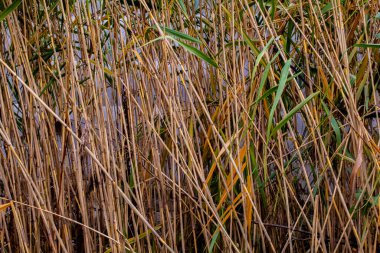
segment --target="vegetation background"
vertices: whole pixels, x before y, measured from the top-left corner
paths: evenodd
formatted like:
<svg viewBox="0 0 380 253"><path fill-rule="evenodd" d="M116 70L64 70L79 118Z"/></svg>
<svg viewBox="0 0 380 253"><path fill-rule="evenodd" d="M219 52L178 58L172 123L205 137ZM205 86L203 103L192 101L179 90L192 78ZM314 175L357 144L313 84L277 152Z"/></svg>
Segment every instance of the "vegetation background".
<svg viewBox="0 0 380 253"><path fill-rule="evenodd" d="M380 252L379 123L380 2L376 0L188 0L134 1L110 0L0 0L0 247L2 252Z"/></svg>

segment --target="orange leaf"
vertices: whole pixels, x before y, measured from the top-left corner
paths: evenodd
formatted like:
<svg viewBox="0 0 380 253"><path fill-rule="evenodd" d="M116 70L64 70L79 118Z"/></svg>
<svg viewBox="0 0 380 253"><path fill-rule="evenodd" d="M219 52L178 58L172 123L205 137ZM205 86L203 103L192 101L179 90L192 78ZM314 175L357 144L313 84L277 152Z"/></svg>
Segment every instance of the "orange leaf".
<svg viewBox="0 0 380 253"><path fill-rule="evenodd" d="M0 206L0 211L4 211L5 210L13 204L12 200L11 202L1 205Z"/></svg>

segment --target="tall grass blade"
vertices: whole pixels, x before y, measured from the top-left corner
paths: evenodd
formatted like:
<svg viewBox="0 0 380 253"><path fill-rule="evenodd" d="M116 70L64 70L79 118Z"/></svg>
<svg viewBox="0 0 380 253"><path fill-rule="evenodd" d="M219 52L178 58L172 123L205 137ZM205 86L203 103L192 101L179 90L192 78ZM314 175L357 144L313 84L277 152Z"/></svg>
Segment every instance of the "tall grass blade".
<svg viewBox="0 0 380 253"><path fill-rule="evenodd" d="M198 43L198 44L202 42L200 40L186 34L172 29L168 28L164 26L160 26L163 32L174 37L186 40L191 42ZM157 29L157 27L152 27L155 29Z"/></svg>
<svg viewBox="0 0 380 253"><path fill-rule="evenodd" d="M283 92L285 88L285 86L289 72L290 67L291 63L291 61L290 59L286 61L282 69L275 98L271 108L268 120L267 135L267 140L269 140L271 131L271 126L272 128L274 114L278 103L279 103L280 100Z"/></svg>
<svg viewBox="0 0 380 253"><path fill-rule="evenodd" d="M175 41L187 51L201 59L208 63L212 66L217 68L218 66L218 65L214 60L198 49L185 43L180 41L173 38L171 39Z"/></svg>
<svg viewBox="0 0 380 253"><path fill-rule="evenodd" d="M0 22L1 22L13 11L22 3L22 0L14 0L11 5L10 5L4 10L0 13Z"/></svg>
<svg viewBox="0 0 380 253"><path fill-rule="evenodd" d="M300 103L285 115L285 116L273 129L270 136L272 136L291 119L294 115L295 114L312 99L319 94L319 92L315 92L307 97L305 100Z"/></svg>
<svg viewBox="0 0 380 253"><path fill-rule="evenodd" d="M355 44L354 46L356 47L365 48L380 48L380 44L368 44L363 43L359 44Z"/></svg>

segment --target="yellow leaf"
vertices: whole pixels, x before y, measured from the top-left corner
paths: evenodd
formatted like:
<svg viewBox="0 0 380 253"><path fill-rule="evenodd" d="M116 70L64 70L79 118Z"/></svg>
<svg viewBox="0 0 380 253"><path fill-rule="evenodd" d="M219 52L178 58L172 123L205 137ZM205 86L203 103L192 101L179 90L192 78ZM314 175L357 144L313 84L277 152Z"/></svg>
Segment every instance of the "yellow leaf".
<svg viewBox="0 0 380 253"><path fill-rule="evenodd" d="M11 202L10 202L6 204L0 205L0 211L4 211L5 210L13 204L12 200Z"/></svg>

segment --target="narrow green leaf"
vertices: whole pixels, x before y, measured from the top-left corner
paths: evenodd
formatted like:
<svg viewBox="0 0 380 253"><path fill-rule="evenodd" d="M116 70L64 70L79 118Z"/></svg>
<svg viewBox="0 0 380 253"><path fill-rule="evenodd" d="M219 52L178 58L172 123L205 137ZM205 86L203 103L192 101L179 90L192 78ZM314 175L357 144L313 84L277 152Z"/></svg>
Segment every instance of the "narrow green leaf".
<svg viewBox="0 0 380 253"><path fill-rule="evenodd" d="M342 140L340 129L338 122L334 117L332 117L331 122L331 124L335 133L337 142L337 146L339 146L341 144Z"/></svg>
<svg viewBox="0 0 380 253"><path fill-rule="evenodd" d="M380 48L380 44L355 44L354 46L356 47L365 48Z"/></svg>
<svg viewBox="0 0 380 253"><path fill-rule="evenodd" d="M372 197L372 206L377 206L379 202L380 194L377 195Z"/></svg>
<svg viewBox="0 0 380 253"><path fill-rule="evenodd" d="M161 36L159 37L158 37L150 41L149 41L146 43L140 46L140 48L144 47L157 41L158 41L162 40L166 38L166 36Z"/></svg>
<svg viewBox="0 0 380 253"><path fill-rule="evenodd" d="M175 41L186 50L192 54L193 54L201 59L205 61L211 65L217 68L218 66L216 62L211 58L204 53L202 52L198 49L180 41L176 40L173 38L169 36L167 37L171 39L174 41Z"/></svg>
<svg viewBox="0 0 380 253"><path fill-rule="evenodd" d="M275 87L272 87L265 92L261 97L256 100L253 104L256 104L262 100L266 98L278 89L278 86L273 86Z"/></svg>
<svg viewBox="0 0 380 253"><path fill-rule="evenodd" d="M323 14L324 14L333 9L332 3L331 2L327 3L324 7L324 9L323 7L321 11L322 13Z"/></svg>
<svg viewBox="0 0 380 253"><path fill-rule="evenodd" d="M270 14L272 19L274 19L276 9L277 1L276 0L272 0L271 7L271 13Z"/></svg>
<svg viewBox="0 0 380 253"><path fill-rule="evenodd" d="M256 73L258 66L262 59L265 53L273 42L274 40L274 38L271 38L263 49L260 53L258 53L255 63L254 68L251 75L251 78L254 79L254 77L256 74ZM243 37L244 39L247 43L251 49L251 50L256 51L258 51L256 47L253 44L249 37L244 33L243 32ZM263 65L265 65L265 62L262 62Z"/></svg>
<svg viewBox="0 0 380 253"><path fill-rule="evenodd" d="M331 125L335 133L337 144L338 147L340 145L342 140L341 133L338 121L335 118L331 113L331 112L327 106L323 101L322 104L322 105L328 117L331 118Z"/></svg>
<svg viewBox="0 0 380 253"><path fill-rule="evenodd" d="M179 4L180 8L186 17L188 17L187 10L186 12L186 7L183 1L184 0L177 0L178 4Z"/></svg>
<svg viewBox="0 0 380 253"><path fill-rule="evenodd" d="M287 31L286 43L285 50L288 55L290 51L290 47L292 43L293 32L294 28L294 24L291 20L288 24Z"/></svg>
<svg viewBox="0 0 380 253"><path fill-rule="evenodd" d="M249 37L243 30L242 33L244 41L246 41L247 45L250 47L254 54L254 55L258 55L260 52L256 46L255 46L253 42Z"/></svg>
<svg viewBox="0 0 380 253"><path fill-rule="evenodd" d="M15 0L11 5L7 7L4 11L0 13L0 22L1 22L13 11L21 4L22 0Z"/></svg>
<svg viewBox="0 0 380 253"><path fill-rule="evenodd" d="M172 36L175 37L186 40L192 42L200 44L201 42L200 40L190 36L186 34L169 28L162 26L160 26L164 33ZM157 27L152 27L155 29L157 29Z"/></svg>
<svg viewBox="0 0 380 253"><path fill-rule="evenodd" d="M267 64L262 75L260 82L259 88L257 93L259 97L260 96L262 92L262 91L267 80L268 75L271 67L271 63ZM257 102L261 101L260 100L260 98L259 98L252 104L253 106L253 108L251 116L250 126L251 126L255 117L256 112L257 108ZM275 56L274 59L278 57L276 56ZM263 94L262 98L264 96ZM277 85L276 88L277 90ZM253 81L253 78L252 79Z"/></svg>
<svg viewBox="0 0 380 253"><path fill-rule="evenodd" d="M208 252L213 252L213 249L218 238L220 233L220 231L218 228L217 230L214 234L211 242L209 248Z"/></svg>
<svg viewBox="0 0 380 253"><path fill-rule="evenodd" d="M285 116L274 128L271 134L271 136L276 133L278 129L279 129L287 123L292 117L295 113L296 113L313 98L320 93L318 92L316 92L310 95L303 101L295 107L289 112Z"/></svg>
<svg viewBox="0 0 380 253"><path fill-rule="evenodd" d="M276 59L280 52L278 52L273 58L266 66L262 75L260 82L259 88L257 92L258 96L262 95L261 94L268 77L269 72L271 67L271 63L273 63L275 59ZM251 122L252 124L255 115L257 106L256 105L258 101L259 103L260 98L259 98L253 103L254 107L253 112L251 116L252 120ZM252 80L254 80L254 76L252 76ZM278 87L276 85L276 91Z"/></svg>
<svg viewBox="0 0 380 253"><path fill-rule="evenodd" d="M272 107L270 113L268 122L267 135L267 140L269 140L270 134L270 130L272 126L272 123L276 107L279 102L281 98L281 96L284 90L287 79L288 73L289 73L289 69L291 64L291 60L288 60L282 69L278 86L278 88Z"/></svg>
<svg viewBox="0 0 380 253"><path fill-rule="evenodd" d="M300 72L299 72L295 74L294 74L288 78L287 77L287 82L288 82L294 79L303 73L301 70Z"/></svg>

